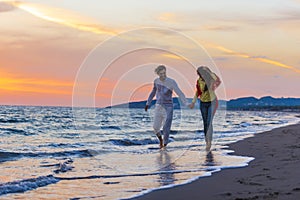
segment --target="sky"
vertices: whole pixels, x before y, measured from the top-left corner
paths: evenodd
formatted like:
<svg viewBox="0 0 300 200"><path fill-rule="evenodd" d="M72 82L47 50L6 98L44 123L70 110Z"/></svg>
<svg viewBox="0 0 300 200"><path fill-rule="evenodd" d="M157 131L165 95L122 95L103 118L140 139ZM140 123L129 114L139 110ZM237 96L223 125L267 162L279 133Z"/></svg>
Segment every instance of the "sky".
<svg viewBox="0 0 300 200"><path fill-rule="evenodd" d="M0 0L0 104L5 105L79 106L95 106L100 107L133 101L146 100L151 90L153 81L157 76L154 72L155 67L160 64L167 65L167 75L176 81L187 97L193 97L197 77L196 68L201 65L206 65L222 79L222 85L217 90L218 98L227 100L241 97L252 96L259 98L264 96L283 97L300 97L300 25L300 0L243 0L205 0L167 0L163 1L129 0L112 0L108 1L96 0L48 0L14 1Z"/></svg>

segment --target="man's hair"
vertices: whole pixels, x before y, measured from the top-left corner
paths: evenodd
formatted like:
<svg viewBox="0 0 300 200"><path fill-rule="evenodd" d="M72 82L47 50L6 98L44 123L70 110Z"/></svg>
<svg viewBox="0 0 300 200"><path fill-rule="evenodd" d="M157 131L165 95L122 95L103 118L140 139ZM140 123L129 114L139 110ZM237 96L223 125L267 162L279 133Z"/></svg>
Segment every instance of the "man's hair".
<svg viewBox="0 0 300 200"><path fill-rule="evenodd" d="M155 70L156 75L157 74L162 70L166 70L166 67L163 65L159 65Z"/></svg>

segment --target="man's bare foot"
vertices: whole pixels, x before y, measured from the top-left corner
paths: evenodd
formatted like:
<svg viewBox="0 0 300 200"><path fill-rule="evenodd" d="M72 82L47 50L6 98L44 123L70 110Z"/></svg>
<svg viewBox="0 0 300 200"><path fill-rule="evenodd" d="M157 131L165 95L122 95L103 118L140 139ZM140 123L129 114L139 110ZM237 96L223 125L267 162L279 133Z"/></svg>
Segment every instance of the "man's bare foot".
<svg viewBox="0 0 300 200"><path fill-rule="evenodd" d="M158 136L158 137L160 144L159 143L160 149L164 147L162 136Z"/></svg>

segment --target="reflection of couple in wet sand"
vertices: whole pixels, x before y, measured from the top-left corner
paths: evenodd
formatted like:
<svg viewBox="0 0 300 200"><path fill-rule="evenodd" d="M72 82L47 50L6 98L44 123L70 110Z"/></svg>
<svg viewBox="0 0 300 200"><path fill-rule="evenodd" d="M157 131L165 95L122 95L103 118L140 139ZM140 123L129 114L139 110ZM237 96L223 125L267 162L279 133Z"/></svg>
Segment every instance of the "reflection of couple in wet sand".
<svg viewBox="0 0 300 200"><path fill-rule="evenodd" d="M160 169L159 178L158 182L159 182L161 186L173 184L175 183L176 179L175 175L176 171L176 165L174 161L171 156L167 150L163 150L165 151L160 151L160 155L159 153L157 159L157 164ZM215 162L214 157L212 151L208 151L207 153L206 151L205 159L203 165L206 166L215 166L216 163ZM203 158L204 157L200 156L201 157ZM179 172L178 172L176 173L181 173Z"/></svg>
<svg viewBox="0 0 300 200"><path fill-rule="evenodd" d="M160 148L166 147L169 141L169 137L173 116L173 102L172 95L174 90L179 97L181 102L186 106L190 107L191 109L194 108L195 103L199 96L200 100L200 109L202 117L204 127L204 131L206 144L206 150L210 150L211 146L213 130L212 121L216 110L218 105L218 101L215 93L215 89L219 86L221 82L218 76L214 73L206 66L201 66L197 69L197 73L199 77L196 84L196 91L192 103L188 105L186 98L184 94L179 88L175 80L174 80L166 76L166 68L164 65L160 65L154 70L159 77L154 80L153 88L149 96L145 107L145 111L147 111L155 95L156 95L156 101L154 115L154 121L153 126L154 132L158 138L160 143ZM163 125L163 131L160 130Z"/></svg>
<svg viewBox="0 0 300 200"><path fill-rule="evenodd" d="M171 157L167 151L160 151L160 153L157 158L157 163L160 168L159 181L160 185L164 186L165 185L173 184L175 180L174 173L173 173L176 169L175 163L173 162L172 161Z"/></svg>

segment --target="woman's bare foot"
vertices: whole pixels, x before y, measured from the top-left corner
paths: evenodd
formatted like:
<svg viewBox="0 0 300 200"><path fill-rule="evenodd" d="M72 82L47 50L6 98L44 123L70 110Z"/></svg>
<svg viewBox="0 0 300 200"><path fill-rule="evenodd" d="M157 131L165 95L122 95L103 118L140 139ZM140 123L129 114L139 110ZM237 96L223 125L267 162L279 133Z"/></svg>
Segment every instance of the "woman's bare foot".
<svg viewBox="0 0 300 200"><path fill-rule="evenodd" d="M211 142L209 140L206 144L206 151L210 151L211 147Z"/></svg>

